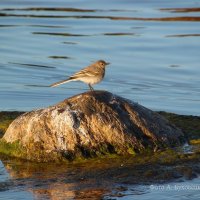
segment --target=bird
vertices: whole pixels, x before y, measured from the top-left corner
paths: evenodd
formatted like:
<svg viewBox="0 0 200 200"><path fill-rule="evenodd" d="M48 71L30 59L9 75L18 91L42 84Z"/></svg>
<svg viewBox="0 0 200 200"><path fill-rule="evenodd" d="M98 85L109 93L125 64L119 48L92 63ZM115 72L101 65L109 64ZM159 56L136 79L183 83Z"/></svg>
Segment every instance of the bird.
<svg viewBox="0 0 200 200"><path fill-rule="evenodd" d="M50 87L55 87L60 85L66 83L73 81L81 81L87 84L88 84L90 90L93 91L94 91L94 88L91 86L98 83L102 81L104 77L105 73L105 67L111 63L106 62L103 60L98 60L90 65L75 73L67 79L51 84Z"/></svg>

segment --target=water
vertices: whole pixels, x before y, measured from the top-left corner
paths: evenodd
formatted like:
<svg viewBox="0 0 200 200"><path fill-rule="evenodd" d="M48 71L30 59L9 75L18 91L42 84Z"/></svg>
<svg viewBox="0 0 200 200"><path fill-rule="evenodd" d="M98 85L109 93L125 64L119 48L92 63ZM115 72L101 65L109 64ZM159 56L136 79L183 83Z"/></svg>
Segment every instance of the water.
<svg viewBox="0 0 200 200"><path fill-rule="evenodd" d="M103 0L99 1L87 0L64 0L53 1L49 0L0 0L0 110L15 110L26 111L51 105L71 96L89 90L84 83L69 83L56 88L48 88L49 84L63 79L96 60L103 59L112 64L107 69L105 80L94 87L99 90L106 90L130 99L152 109L184 114L200 115L200 68L199 64L200 58L200 2L195 0L188 1L184 0L169 1L153 0L146 1L126 0ZM45 179L46 183L41 181L45 176L51 176L42 170L34 172L31 176L26 176L27 170L16 176L16 171L9 170L8 166L1 163L0 170L0 199L45 199L52 198L63 199L57 195L62 194L70 198L81 197L87 194L91 196L102 196L112 198L112 193L116 190L107 191L107 185L115 187L113 182L103 182L104 188L100 183L96 189L89 183L90 189L86 188L80 189L81 185L76 183L81 181L75 179L70 183L65 179L60 180L56 173L53 179ZM177 191L157 190L138 183L138 185L129 185L120 198L115 195L114 199L132 199L136 198L147 199L151 198L156 199L199 199L199 191L189 190ZM199 179L195 179L193 182L187 181L183 184L200 184Z"/></svg>
<svg viewBox="0 0 200 200"><path fill-rule="evenodd" d="M20 199L29 200L35 199L42 200L54 199L63 200L65 199L70 200L86 200L90 199L95 200L130 200L134 199L147 200L151 199L158 200L162 199L165 200L174 200L178 199L191 200L196 200L200 198L200 183L199 178L188 180L180 179L163 183L143 183L142 182L139 177L134 177L130 170L135 170L135 168L131 169L129 168L128 172L120 169L122 165L119 161L107 160L102 163L100 162L93 161L88 164L87 163L66 165L56 164L40 164L3 159L0 163L0 199L5 200L22 200ZM138 182L133 184L134 181ZM128 183L122 183L124 182L130 182ZM143 170L145 170L143 165Z"/></svg>
<svg viewBox="0 0 200 200"><path fill-rule="evenodd" d="M200 77L199 59L200 55L200 32L199 1L184 1L180 0L163 2L154 0L148 1L135 1L129 0L121 1L117 0L103 1L82 0L68 1L60 0L56 1L44 0L33 1L29 0L1 0L0 5L0 110L30 110L51 105L68 97L89 90L86 84L73 82L54 88L46 87L52 83L65 78L82 68L99 59L103 59L112 64L107 69L105 80L94 88L100 90L106 90L130 99L154 110L161 110L184 114L200 115Z"/></svg>
<svg viewBox="0 0 200 200"><path fill-rule="evenodd" d="M200 183L198 179L188 181L184 182L180 182L160 184L145 185L129 186L129 189L124 192L120 192L121 195L118 199L117 197L111 198L108 195L107 199L128 200L138 199L143 200L156 200L154 199L171 200L182 199L187 200L185 199L195 200L199 199L200 195L199 193L200 189ZM115 191L113 191L113 194L115 194Z"/></svg>

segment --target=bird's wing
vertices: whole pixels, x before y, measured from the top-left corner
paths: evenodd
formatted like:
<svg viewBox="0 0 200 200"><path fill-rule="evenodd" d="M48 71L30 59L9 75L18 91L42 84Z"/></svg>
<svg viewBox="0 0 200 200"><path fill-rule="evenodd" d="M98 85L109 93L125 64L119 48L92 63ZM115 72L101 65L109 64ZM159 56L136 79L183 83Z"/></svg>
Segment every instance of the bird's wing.
<svg viewBox="0 0 200 200"><path fill-rule="evenodd" d="M89 77L96 76L99 72L95 70L93 66L88 66L90 67L87 67L83 69L78 72L77 72L73 75L70 77L73 78L85 77L88 76Z"/></svg>

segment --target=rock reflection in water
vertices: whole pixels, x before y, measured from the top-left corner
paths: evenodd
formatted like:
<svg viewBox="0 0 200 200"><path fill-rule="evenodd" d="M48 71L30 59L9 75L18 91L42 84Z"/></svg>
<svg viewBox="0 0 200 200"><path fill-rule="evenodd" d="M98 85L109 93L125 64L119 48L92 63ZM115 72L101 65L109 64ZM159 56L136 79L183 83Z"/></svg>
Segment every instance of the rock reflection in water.
<svg viewBox="0 0 200 200"><path fill-rule="evenodd" d="M9 174L12 180L13 184L7 187L21 186L25 190L30 192L34 195L34 199L71 199L90 199L92 196L92 199L100 199L111 190L112 180L108 180L98 179L95 174L96 169L92 170L89 166L85 165L77 164L70 166L71 165L53 164L38 164L29 162L15 161L3 161L5 168Z"/></svg>

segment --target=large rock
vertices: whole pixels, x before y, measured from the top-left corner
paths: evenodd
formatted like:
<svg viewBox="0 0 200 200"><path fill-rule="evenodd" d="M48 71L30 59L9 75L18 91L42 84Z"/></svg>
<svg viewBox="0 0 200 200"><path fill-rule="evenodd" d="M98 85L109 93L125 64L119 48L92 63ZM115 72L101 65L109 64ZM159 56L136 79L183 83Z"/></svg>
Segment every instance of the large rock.
<svg viewBox="0 0 200 200"><path fill-rule="evenodd" d="M3 140L10 144L18 142L24 152L20 157L31 160L44 161L52 161L88 157L99 156L107 154L132 154L143 151L147 149L155 150L164 147L170 147L180 145L185 141L184 136L180 129L171 124L164 118L158 114L138 104L131 101L104 91L96 91L80 94L65 100L53 106L47 108L25 113L12 122L4 136Z"/></svg>

